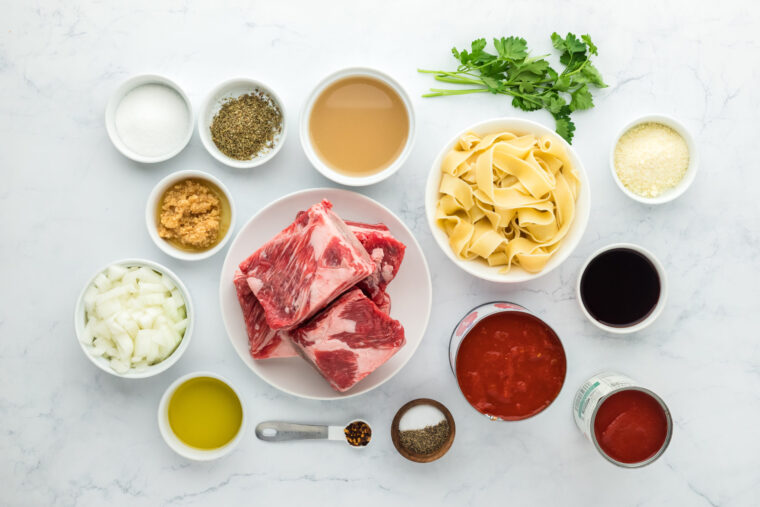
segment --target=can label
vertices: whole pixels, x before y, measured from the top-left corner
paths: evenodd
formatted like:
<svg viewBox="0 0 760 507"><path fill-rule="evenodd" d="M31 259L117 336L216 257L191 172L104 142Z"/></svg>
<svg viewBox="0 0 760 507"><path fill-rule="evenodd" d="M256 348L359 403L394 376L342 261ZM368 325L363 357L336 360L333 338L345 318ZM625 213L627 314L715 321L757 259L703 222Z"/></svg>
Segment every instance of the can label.
<svg viewBox="0 0 760 507"><path fill-rule="evenodd" d="M575 421L580 430L589 440L593 442L592 434L593 430L593 414L603 398L609 394L619 390L634 387L641 387L634 381L628 377L614 372L602 372L592 377L585 382L576 393L573 404L573 413Z"/></svg>

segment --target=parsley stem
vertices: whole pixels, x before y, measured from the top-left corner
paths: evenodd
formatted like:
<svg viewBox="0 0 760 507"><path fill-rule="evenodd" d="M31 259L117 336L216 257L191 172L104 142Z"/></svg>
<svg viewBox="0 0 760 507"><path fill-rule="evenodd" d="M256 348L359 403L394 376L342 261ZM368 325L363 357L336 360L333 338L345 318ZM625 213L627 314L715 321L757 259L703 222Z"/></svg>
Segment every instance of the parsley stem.
<svg viewBox="0 0 760 507"><path fill-rule="evenodd" d="M433 97L453 95L460 95L473 93L486 92L490 91L486 88L460 89L432 89L431 87L430 92L432 93L423 94L422 97Z"/></svg>
<svg viewBox="0 0 760 507"><path fill-rule="evenodd" d="M471 74L464 72L458 72L436 71L418 69L418 72L425 73L431 73L436 74L435 79L439 81L447 82L451 83L483 85L483 82L479 79L477 75ZM469 79L462 76L465 75L470 76L475 79Z"/></svg>
<svg viewBox="0 0 760 507"><path fill-rule="evenodd" d="M443 76L438 75L434 77L438 81L457 84L470 84L483 85L483 81L459 77L460 76L455 77Z"/></svg>

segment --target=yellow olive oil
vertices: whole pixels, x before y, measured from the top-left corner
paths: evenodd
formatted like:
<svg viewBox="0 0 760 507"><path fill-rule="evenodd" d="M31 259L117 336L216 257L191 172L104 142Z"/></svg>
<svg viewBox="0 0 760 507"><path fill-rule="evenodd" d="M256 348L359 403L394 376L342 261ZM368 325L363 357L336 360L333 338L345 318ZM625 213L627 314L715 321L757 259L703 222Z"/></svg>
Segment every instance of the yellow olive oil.
<svg viewBox="0 0 760 507"><path fill-rule="evenodd" d="M192 447L206 450L220 448L233 440L241 428L243 417L242 405L236 393L225 383L215 378L207 377L198 377L189 380L178 387L169 401L168 414L170 427L179 440Z"/></svg>

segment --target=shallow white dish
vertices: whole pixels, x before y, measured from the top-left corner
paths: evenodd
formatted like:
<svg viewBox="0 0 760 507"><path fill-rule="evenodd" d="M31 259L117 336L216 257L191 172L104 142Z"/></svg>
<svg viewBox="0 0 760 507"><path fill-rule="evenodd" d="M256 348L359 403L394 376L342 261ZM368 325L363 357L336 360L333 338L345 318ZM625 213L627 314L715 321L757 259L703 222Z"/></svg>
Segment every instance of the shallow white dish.
<svg viewBox="0 0 760 507"><path fill-rule="evenodd" d="M323 175L334 182L349 186L365 186L377 183L386 179L399 170L406 160L411 152L414 140L415 130L415 123L414 110L408 95L401 85L390 76L378 70L364 67L353 67L340 70L329 75L322 79L312 91L303 107L300 118L300 137L301 145L307 157L313 166ZM309 128L309 121L314 104L323 91L335 82L342 78L361 76L374 78L390 86L401 98L406 108L409 120L409 134L403 150L392 164L378 173L362 177L355 177L338 172L327 164L319 157L312 144Z"/></svg>
<svg viewBox="0 0 760 507"><path fill-rule="evenodd" d="M576 298L581 310L588 320L600 329L615 334L629 334L642 330L652 324L662 312L665 306L667 299L668 290L666 273L662 264L652 252L640 246L629 243L614 243L601 248L594 252L584 263L580 270L576 284ZM649 260L656 269L660 283L660 295L657 304L648 316L642 321L630 326L620 327L610 326L603 323L594 318L586 308L583 302L581 294L581 283L583 275L590 262L599 255L613 249L628 249L637 252Z"/></svg>
<svg viewBox="0 0 760 507"><path fill-rule="evenodd" d="M282 197L262 209L243 226L229 248L222 270L219 288L221 311L227 333L235 350L248 367L267 383L287 393L304 398L326 400L347 398L365 393L381 385L398 373L415 352L425 333L431 309L432 289L428 266L419 244L404 223L389 210L370 198L347 190L325 188L304 190ZM405 257L396 277L389 285L387 291L391 298L391 316L404 326L407 343L392 358L348 391L341 393L334 391L312 366L301 357L254 360L250 355L244 320L233 283L233 277L238 265L271 238L293 222L298 211L305 210L323 199L329 199L334 205L334 211L344 219L375 223L381 222L388 226L393 235L406 245Z"/></svg>
<svg viewBox="0 0 760 507"><path fill-rule="evenodd" d="M179 360L188 347L193 333L195 316L190 293L177 275L163 265L145 259L131 258L112 262L98 270L88 281L81 292L76 304L74 316L75 331L78 343L87 358L100 369L117 377L133 379L150 377L158 374L166 370ZM118 265L130 267L135 266L144 266L168 276L179 290L185 302L188 323L184 334L177 348L164 360L139 371L133 368L125 373L119 373L112 369L107 359L102 356L94 356L89 352L88 347L82 340L85 324L85 310L84 297L85 293L98 275L106 270L110 265Z"/></svg>
<svg viewBox="0 0 760 507"><path fill-rule="evenodd" d="M203 145L212 156L222 163L233 168L244 169L256 167L265 163L271 159L280 151L285 140L287 131L286 114L283 102L271 88L258 81L245 78L235 78L223 82L214 88L208 95L201 107L198 116L198 132ZM219 111L225 100L231 98L236 98L242 95L251 93L256 90L263 92L271 97L274 102L280 109L282 120L281 132L274 137L274 143L272 147L263 149L260 153L249 160L237 160L229 157L219 150L212 139L210 129L214 117Z"/></svg>
<svg viewBox="0 0 760 507"><path fill-rule="evenodd" d="M191 139L193 130L193 115L190 100L177 83L163 76L152 74L145 74L132 77L120 85L112 95L106 107L105 118L107 133L114 146L125 156L135 161L143 163L156 163L170 159L182 151ZM138 87L147 84L160 84L168 87L175 91L184 101L188 110L188 122L183 140L174 148L166 153L159 156L146 156L138 153L129 148L121 139L115 125L115 119L116 111L122 99L131 91Z"/></svg>
<svg viewBox="0 0 760 507"><path fill-rule="evenodd" d="M228 189L220 180L209 174L201 171L187 170L172 173L161 180L154 188L148 198L146 206L146 224L149 235L155 244L166 254L181 260L192 261L206 259L223 249L234 232L236 214L233 199ZM213 248L199 252L194 252L181 250L159 236L156 221L156 212L159 200L167 189L176 183L189 178L204 179L216 185L225 195L230 205L230 225L224 237Z"/></svg>
<svg viewBox="0 0 760 507"><path fill-rule="evenodd" d="M212 372L202 371L184 375L173 382L165 391L160 401L158 409L158 422L159 430L163 439L171 449L181 456L194 461L211 461L222 457L233 451L243 439L247 420L245 401L241 394L229 380ZM240 429L233 439L222 447L214 449L200 449L192 447L179 440L172 430L169 422L168 409L169 402L176 389L187 381L198 377L208 377L218 379L232 389L240 401L242 410L242 419Z"/></svg>
<svg viewBox="0 0 760 507"><path fill-rule="evenodd" d="M584 167L574 150L554 131L539 123L518 118L497 118L478 123L467 128L456 134L441 150L432 165L426 185L425 205L428 224L437 244L451 261L469 274L488 281L503 283L513 283L533 280L545 275L555 269L570 256L582 238L588 223L590 211L590 184ZM550 135L564 146L578 174L580 182L580 189L576 204L575 216L569 231L558 250L552 256L543 270L537 273L530 273L518 266L513 266L508 273L500 273L500 267L491 267L486 262L460 260L451 250L447 235L436 225L435 212L438 199L441 174L440 168L443 158L455 145L463 134L472 132L480 136L504 130L508 130L519 134L532 133L540 135Z"/></svg>
<svg viewBox="0 0 760 507"><path fill-rule="evenodd" d="M613 178L619 189L630 198L643 204L662 204L674 200L685 192L695 179L699 160L696 144L690 132L685 125L674 118L666 115L656 114L651 114L637 118L626 125L620 130L614 139L610 152L610 167ZM641 124L650 122L663 124L675 130L685 141L689 152L689 163L685 175L674 187L667 190L657 197L646 197L638 195L625 187L618 177L615 167L615 149L620 138L630 129Z"/></svg>

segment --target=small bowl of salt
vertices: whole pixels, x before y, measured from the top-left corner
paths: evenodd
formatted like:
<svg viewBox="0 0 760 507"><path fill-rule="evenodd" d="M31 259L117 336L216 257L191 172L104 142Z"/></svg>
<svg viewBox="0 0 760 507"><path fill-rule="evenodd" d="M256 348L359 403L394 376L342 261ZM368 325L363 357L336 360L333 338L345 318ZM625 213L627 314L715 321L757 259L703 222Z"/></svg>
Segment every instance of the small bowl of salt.
<svg viewBox="0 0 760 507"><path fill-rule="evenodd" d="M119 86L113 94L106 108L105 118L108 135L114 145L124 156L141 163L156 163L170 159L182 151L192 137L193 129L193 115L190 101L182 89L174 81L159 75L147 74L132 77Z"/></svg>
<svg viewBox="0 0 760 507"><path fill-rule="evenodd" d="M456 429L453 417L448 409L438 401L426 398L421 398L410 401L400 408L393 419L391 427L391 435L394 446L402 456L412 461L420 463L427 463L437 460L447 453L453 443Z"/></svg>

